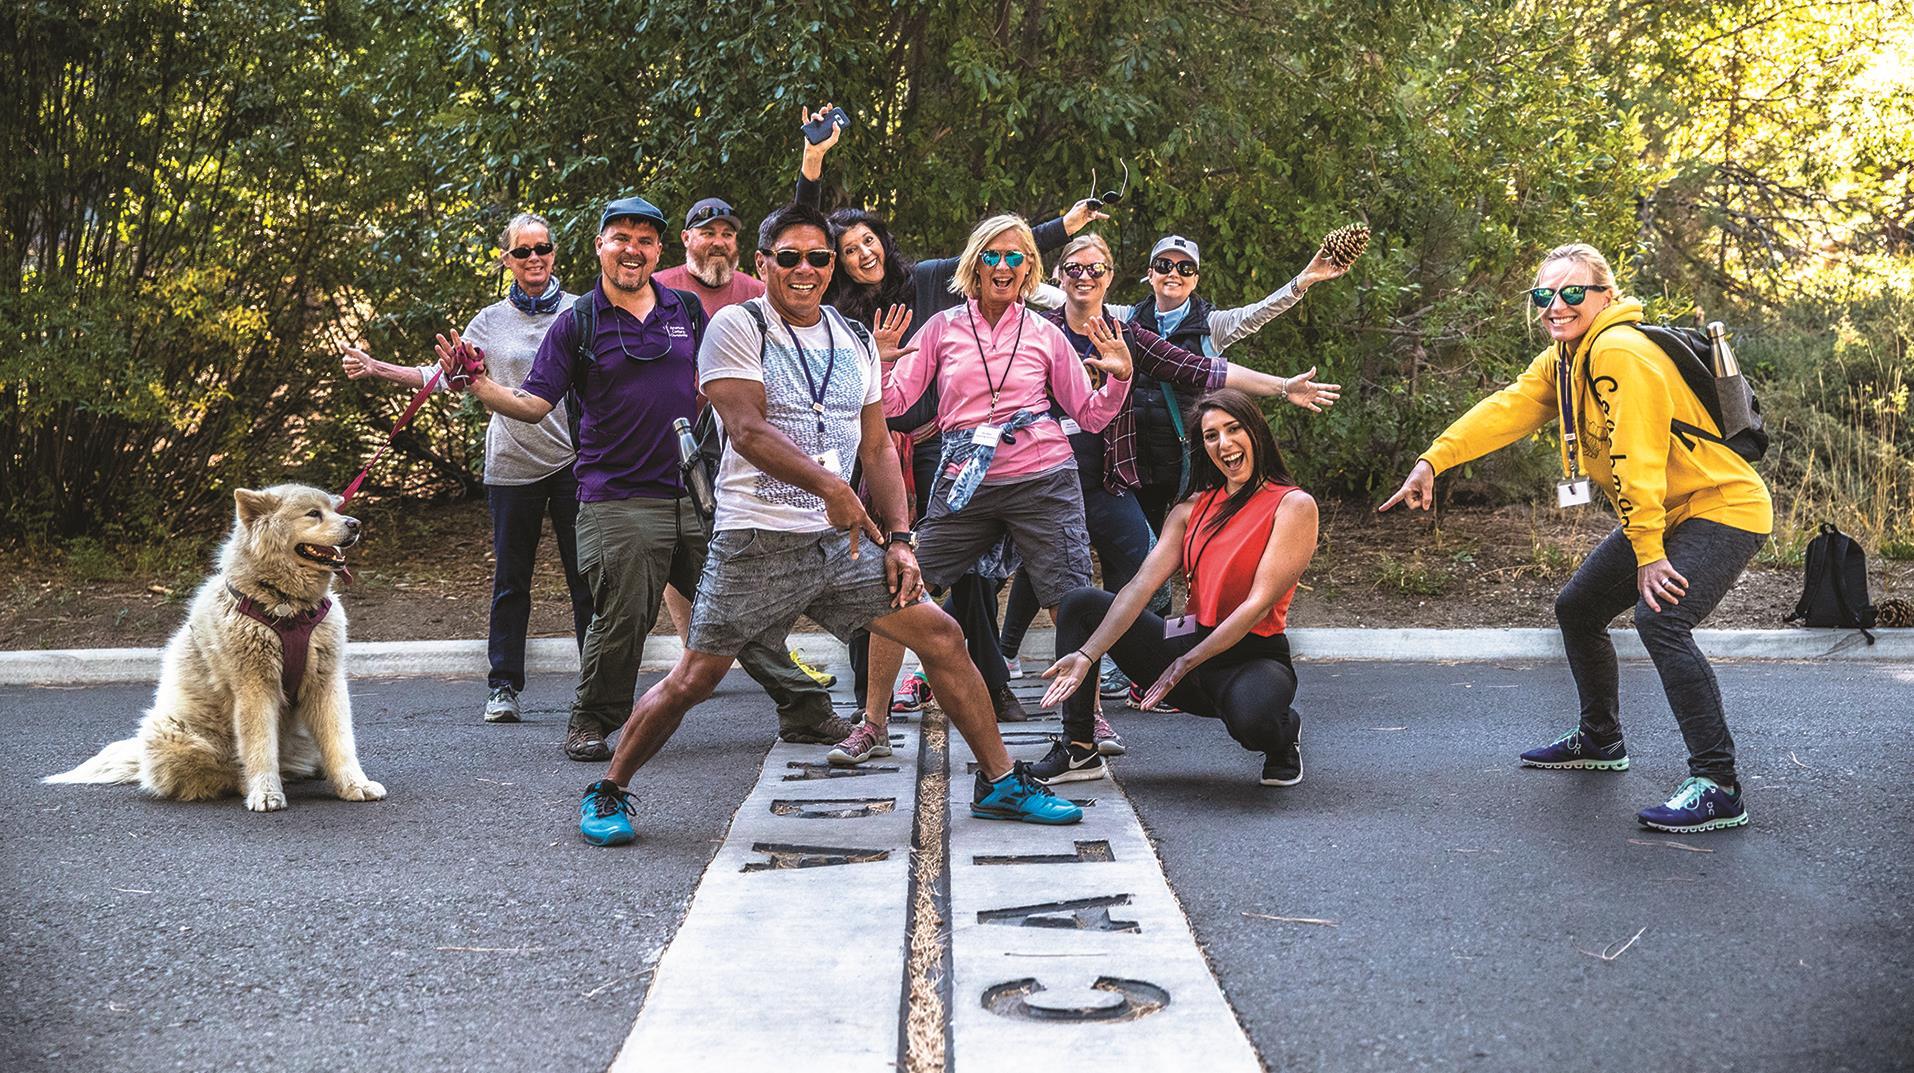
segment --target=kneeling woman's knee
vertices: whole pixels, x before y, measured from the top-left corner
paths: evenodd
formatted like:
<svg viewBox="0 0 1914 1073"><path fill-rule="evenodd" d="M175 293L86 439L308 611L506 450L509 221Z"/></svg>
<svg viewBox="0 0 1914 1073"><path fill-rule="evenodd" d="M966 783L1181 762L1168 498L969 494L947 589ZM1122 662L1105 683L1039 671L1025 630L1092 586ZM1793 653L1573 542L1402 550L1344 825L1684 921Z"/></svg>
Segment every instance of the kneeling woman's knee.
<svg viewBox="0 0 1914 1073"><path fill-rule="evenodd" d="M1067 592L1059 603L1056 612L1058 620L1086 618L1098 620L1105 614L1113 599L1112 594L1093 586L1082 586Z"/></svg>

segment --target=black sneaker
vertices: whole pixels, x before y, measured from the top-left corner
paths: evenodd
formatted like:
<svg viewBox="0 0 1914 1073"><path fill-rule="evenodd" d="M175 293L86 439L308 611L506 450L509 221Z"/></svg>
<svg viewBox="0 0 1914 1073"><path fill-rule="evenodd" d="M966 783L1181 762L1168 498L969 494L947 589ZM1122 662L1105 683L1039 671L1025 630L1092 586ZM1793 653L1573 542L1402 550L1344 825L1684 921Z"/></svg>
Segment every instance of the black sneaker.
<svg viewBox="0 0 1914 1073"><path fill-rule="evenodd" d="M582 762L601 762L611 759L612 751L601 733L590 730L571 730L565 744L566 755L572 760Z"/></svg>
<svg viewBox="0 0 1914 1073"><path fill-rule="evenodd" d="M849 736L855 725L832 713L819 723L802 726L785 726L780 728L778 737L787 743L836 745Z"/></svg>
<svg viewBox="0 0 1914 1073"><path fill-rule="evenodd" d="M1289 747L1267 754L1259 782L1263 785L1276 786L1293 786L1302 780L1302 763L1300 755L1300 725Z"/></svg>
<svg viewBox="0 0 1914 1073"><path fill-rule="evenodd" d="M1053 745L1043 758L1029 765L1028 769L1032 777L1047 785L1064 782L1093 780L1105 777L1107 769L1102 756L1094 745L1088 748L1080 747L1062 738L1053 738Z"/></svg>
<svg viewBox="0 0 1914 1073"><path fill-rule="evenodd" d="M996 720L1000 723L1026 722L1029 716L1018 699L1006 683L993 698Z"/></svg>

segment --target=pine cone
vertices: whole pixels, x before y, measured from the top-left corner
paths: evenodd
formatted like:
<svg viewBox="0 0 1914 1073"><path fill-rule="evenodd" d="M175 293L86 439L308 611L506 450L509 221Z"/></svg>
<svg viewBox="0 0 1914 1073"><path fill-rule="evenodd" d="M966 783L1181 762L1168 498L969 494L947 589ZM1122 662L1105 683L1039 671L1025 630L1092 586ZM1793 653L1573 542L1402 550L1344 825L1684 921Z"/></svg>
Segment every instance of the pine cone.
<svg viewBox="0 0 1914 1073"><path fill-rule="evenodd" d="M1366 249L1371 235L1369 227L1362 223L1355 223L1332 231L1323 239L1322 250L1340 266L1346 268L1352 265Z"/></svg>
<svg viewBox="0 0 1914 1073"><path fill-rule="evenodd" d="M1893 628L1900 627L1914 627L1914 604L1905 599L1891 597L1882 599L1875 605L1877 626Z"/></svg>

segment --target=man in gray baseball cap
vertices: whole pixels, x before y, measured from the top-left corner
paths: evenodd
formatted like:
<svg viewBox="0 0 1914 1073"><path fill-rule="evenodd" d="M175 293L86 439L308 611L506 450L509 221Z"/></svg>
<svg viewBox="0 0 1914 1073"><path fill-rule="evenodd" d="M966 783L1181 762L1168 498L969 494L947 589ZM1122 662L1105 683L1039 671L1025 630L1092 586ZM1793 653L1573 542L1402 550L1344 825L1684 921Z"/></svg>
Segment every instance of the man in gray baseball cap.
<svg viewBox="0 0 1914 1073"><path fill-rule="evenodd" d="M690 292L698 296L707 316L715 315L718 310L765 294L765 284L739 269L738 237L742 229L742 222L729 203L719 197L707 197L695 203L687 213L681 237L686 253L686 264L657 273L661 284Z"/></svg>

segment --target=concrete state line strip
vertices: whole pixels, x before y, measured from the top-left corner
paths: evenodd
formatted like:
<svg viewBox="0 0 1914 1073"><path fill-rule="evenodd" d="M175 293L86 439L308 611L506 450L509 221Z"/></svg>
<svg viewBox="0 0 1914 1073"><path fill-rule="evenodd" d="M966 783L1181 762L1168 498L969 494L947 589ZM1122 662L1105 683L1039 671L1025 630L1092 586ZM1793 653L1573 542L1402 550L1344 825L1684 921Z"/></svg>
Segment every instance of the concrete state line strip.
<svg viewBox="0 0 1914 1073"><path fill-rule="evenodd" d="M1295 658L1318 661L1444 662L1553 661L1564 656L1559 633L1551 628L1465 629L1341 628L1300 628L1288 632ZM1852 629L1697 630L1694 637L1708 657L1722 659L1805 660L1914 663L1914 629L1878 629L1872 646L1855 630ZM162 652L158 647L0 651L0 686L74 686L155 682ZM349 651L349 672L358 679L417 676L481 677L487 669L486 642L480 639L404 642L352 642ZM577 647L569 638L537 638L527 644L527 670L531 673L577 673ZM814 664L842 659L844 647L826 633L793 633L788 643ZM666 671L683 652L676 637L665 635L648 639L643 671ZM1023 654L1027 661L1047 660L1052 653L1053 630L1031 630ZM1623 660L1645 660L1646 654L1633 630L1610 631Z"/></svg>

